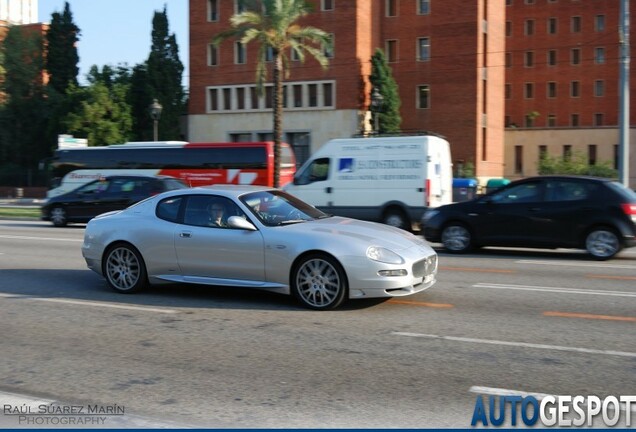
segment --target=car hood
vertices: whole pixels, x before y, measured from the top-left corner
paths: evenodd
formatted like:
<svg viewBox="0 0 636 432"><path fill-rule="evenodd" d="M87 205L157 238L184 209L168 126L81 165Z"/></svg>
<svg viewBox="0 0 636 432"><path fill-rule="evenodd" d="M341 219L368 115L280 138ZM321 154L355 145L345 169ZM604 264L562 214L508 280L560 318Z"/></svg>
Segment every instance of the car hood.
<svg viewBox="0 0 636 432"><path fill-rule="evenodd" d="M282 229L289 230L289 233L296 232L300 235L312 234L317 235L326 234L335 238L341 237L343 241L359 241L371 245L381 246L396 251L410 248L416 246L428 245L425 241L410 233L401 229L382 224L341 217L334 216L328 218L315 220L289 225L278 227Z"/></svg>

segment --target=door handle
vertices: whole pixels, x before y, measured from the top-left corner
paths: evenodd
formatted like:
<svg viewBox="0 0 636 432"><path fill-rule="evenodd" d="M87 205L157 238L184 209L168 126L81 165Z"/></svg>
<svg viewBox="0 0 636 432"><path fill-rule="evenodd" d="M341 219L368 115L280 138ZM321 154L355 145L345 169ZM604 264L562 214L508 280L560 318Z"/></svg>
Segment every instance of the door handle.
<svg viewBox="0 0 636 432"><path fill-rule="evenodd" d="M192 236L191 232L181 232L179 235L180 237L185 238L191 238Z"/></svg>
<svg viewBox="0 0 636 432"><path fill-rule="evenodd" d="M332 193L332 187L326 187L325 190L326 193Z"/></svg>

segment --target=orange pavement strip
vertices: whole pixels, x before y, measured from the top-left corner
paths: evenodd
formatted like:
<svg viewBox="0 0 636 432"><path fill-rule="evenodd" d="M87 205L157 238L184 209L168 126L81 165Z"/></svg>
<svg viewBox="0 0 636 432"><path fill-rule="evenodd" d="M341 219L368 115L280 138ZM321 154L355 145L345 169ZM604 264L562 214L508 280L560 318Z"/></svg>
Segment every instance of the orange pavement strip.
<svg viewBox="0 0 636 432"><path fill-rule="evenodd" d="M476 268L453 267L440 266L439 269L442 270L466 271L469 272L477 272L498 273L517 273L513 270L490 269Z"/></svg>
<svg viewBox="0 0 636 432"><path fill-rule="evenodd" d="M636 276L622 276L602 275L596 275L590 274L585 276L588 278L604 279L625 280L636 280Z"/></svg>
<svg viewBox="0 0 636 432"><path fill-rule="evenodd" d="M452 308L455 306L451 304L442 304L425 302L411 301L410 301L392 299L387 301L388 303L397 304L401 304L415 306L420 306L436 308Z"/></svg>
<svg viewBox="0 0 636 432"><path fill-rule="evenodd" d="M597 315L593 314L577 313L557 312L553 311L549 311L542 314L545 316L573 318L594 319L601 320L624 321L629 322L636 322L636 317L619 316Z"/></svg>

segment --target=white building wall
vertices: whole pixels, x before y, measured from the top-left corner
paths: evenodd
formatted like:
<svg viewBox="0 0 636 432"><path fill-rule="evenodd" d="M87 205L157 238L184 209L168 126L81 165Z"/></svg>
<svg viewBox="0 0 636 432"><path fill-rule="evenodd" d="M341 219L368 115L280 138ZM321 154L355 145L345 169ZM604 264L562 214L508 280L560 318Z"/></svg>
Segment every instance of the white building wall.
<svg viewBox="0 0 636 432"><path fill-rule="evenodd" d="M19 25L37 23L38 21L38 0L0 0L0 20L6 21L10 24L14 24Z"/></svg>

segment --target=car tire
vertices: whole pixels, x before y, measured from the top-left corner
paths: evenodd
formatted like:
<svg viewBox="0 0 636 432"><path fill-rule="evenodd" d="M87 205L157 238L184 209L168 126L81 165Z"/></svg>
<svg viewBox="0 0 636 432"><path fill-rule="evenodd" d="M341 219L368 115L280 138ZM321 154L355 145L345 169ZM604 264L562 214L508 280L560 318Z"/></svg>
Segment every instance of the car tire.
<svg viewBox="0 0 636 432"><path fill-rule="evenodd" d="M50 219L54 226L58 227L62 227L66 226L68 221L67 218L67 213L65 208L61 206L55 206L50 210L49 215Z"/></svg>
<svg viewBox="0 0 636 432"><path fill-rule="evenodd" d="M121 293L132 293L137 292L143 289L147 286L147 274L145 264L141 255L138 250L129 244L121 243L111 246L104 255L102 267L104 275L109 286L114 290Z"/></svg>
<svg viewBox="0 0 636 432"><path fill-rule="evenodd" d="M443 228L441 235L441 242L446 250L452 253L465 253L469 251L473 248L472 241L472 236L469 229L464 225L460 223L450 223Z"/></svg>
<svg viewBox="0 0 636 432"><path fill-rule="evenodd" d="M403 210L395 208L391 208L386 210L383 216L382 221L384 224L405 230L410 231L410 223L409 219Z"/></svg>
<svg viewBox="0 0 636 432"><path fill-rule="evenodd" d="M619 238L614 229L604 227L598 227L590 231L587 235L585 241L585 246L586 250L593 259L598 260L607 260L615 256L622 248L622 246Z"/></svg>
<svg viewBox="0 0 636 432"><path fill-rule="evenodd" d="M291 287L294 297L304 306L310 309L319 310L326 310L333 309L341 305L345 299L348 291L348 285L346 275L340 264L333 258L325 254L312 254L302 258L293 268L291 278Z"/></svg>

